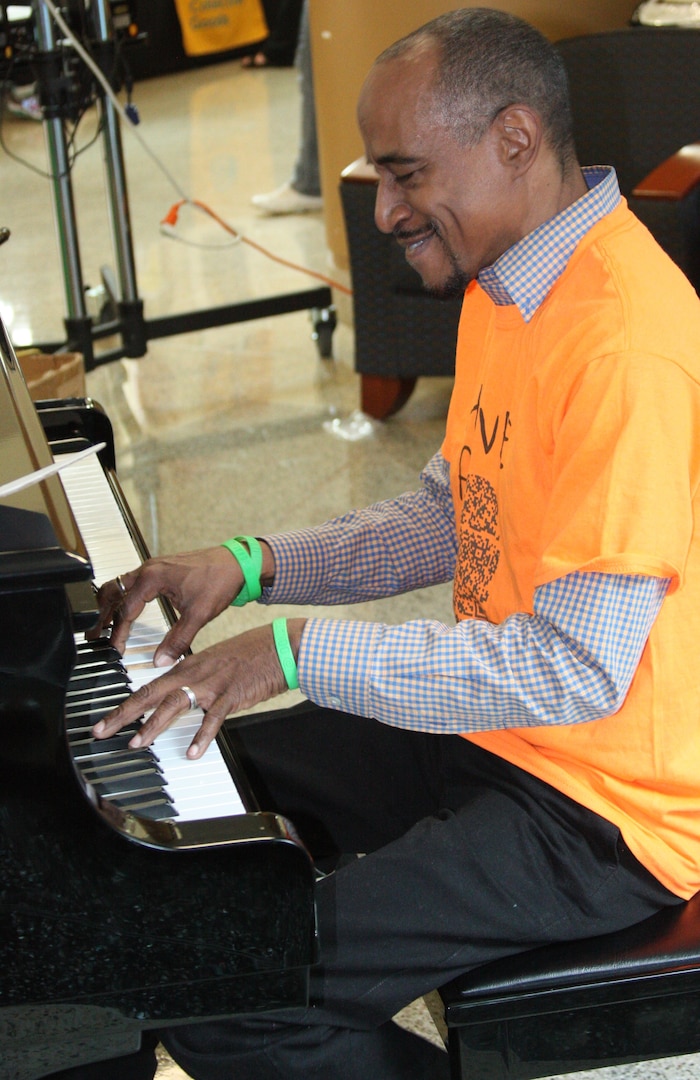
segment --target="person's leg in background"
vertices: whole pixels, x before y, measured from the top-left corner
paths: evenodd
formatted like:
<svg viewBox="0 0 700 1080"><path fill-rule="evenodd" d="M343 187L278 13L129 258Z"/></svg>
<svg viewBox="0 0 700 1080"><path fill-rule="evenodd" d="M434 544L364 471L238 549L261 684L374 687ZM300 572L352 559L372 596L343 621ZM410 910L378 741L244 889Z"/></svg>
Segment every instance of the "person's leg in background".
<svg viewBox="0 0 700 1080"><path fill-rule="evenodd" d="M297 63L299 70L299 82L301 94L301 140L292 183L293 189L307 196L321 198L321 188L316 118L314 85L312 64L308 0L304 0Z"/></svg>
<svg viewBox="0 0 700 1080"><path fill-rule="evenodd" d="M261 211L270 215L279 215L319 211L323 206L321 188L310 36L308 0L304 0L301 18L298 49L296 63L299 70L299 83L301 95L301 127L300 144L292 178L270 193L254 195L251 201Z"/></svg>
<svg viewBox="0 0 700 1080"><path fill-rule="evenodd" d="M255 52L243 58L240 66L250 69L256 69L268 67L291 67L294 63L298 45L302 5L303 0L263 0L263 7L269 30L269 36Z"/></svg>

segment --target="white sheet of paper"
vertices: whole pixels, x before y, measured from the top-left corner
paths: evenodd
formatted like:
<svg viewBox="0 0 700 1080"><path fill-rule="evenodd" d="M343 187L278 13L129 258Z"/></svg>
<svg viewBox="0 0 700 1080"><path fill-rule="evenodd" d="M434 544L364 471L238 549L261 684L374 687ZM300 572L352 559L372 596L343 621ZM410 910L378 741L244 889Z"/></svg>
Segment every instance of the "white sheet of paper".
<svg viewBox="0 0 700 1080"><path fill-rule="evenodd" d="M91 446L70 456L68 460L63 458L56 462L0 486L0 498L8 496L22 490L55 474L68 467L72 464L88 456L99 452L107 444L103 442Z"/></svg>

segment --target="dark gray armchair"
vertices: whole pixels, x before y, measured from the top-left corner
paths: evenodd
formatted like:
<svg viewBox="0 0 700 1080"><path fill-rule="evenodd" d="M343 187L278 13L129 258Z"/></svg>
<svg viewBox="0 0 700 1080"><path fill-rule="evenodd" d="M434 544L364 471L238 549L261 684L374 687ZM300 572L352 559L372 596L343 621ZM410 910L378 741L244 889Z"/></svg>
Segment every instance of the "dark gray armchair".
<svg viewBox="0 0 700 1080"><path fill-rule="evenodd" d="M562 40L557 45L568 72L574 116L574 124L579 160L587 164L606 163L615 165L622 191L634 211L700 290L700 191L696 185L700 175L700 154L690 148L700 140L700 30L690 29L636 27ZM662 162L667 164L660 176L657 170Z"/></svg>

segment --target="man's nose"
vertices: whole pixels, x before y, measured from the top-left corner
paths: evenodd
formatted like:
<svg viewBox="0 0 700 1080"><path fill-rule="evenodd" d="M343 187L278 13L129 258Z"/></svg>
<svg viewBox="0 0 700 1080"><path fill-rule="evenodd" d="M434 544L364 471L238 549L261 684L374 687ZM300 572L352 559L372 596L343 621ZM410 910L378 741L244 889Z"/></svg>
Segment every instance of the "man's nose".
<svg viewBox="0 0 700 1080"><path fill-rule="evenodd" d="M406 221L411 215L411 209L404 200L402 193L390 182L380 178L378 184L375 203L375 222L379 230L385 233L392 233L398 224Z"/></svg>

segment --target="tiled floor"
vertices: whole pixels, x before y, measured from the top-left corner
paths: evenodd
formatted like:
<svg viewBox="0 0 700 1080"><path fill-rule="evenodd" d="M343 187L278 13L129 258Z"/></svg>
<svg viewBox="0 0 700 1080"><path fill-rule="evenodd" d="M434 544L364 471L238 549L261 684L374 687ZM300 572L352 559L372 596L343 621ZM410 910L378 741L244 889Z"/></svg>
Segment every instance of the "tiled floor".
<svg viewBox="0 0 700 1080"><path fill-rule="evenodd" d="M206 546L237 533L260 533L311 523L413 486L418 470L439 445L449 393L449 379L421 380L414 396L400 414L359 441L342 440L328 430L332 419L346 420L360 400L349 324L336 330L333 361L321 360L311 339L309 317L303 312L150 342L147 357L110 363L87 375L88 392L104 405L114 424L120 476L134 513L154 554ZM290 175L296 147L298 104L295 72L283 69L245 72L235 63L138 83L134 96L142 117L141 134L190 198L204 201L242 233L282 257L329 274L322 216L261 219L250 205L250 195L276 187ZM229 238L200 213L185 209L176 229L184 244L163 237L158 225L179 193L140 145L125 131L124 146L138 284L148 318L296 290L314 282ZM0 151L1 223L12 229L12 239L0 249L0 309L16 345L61 340L66 309L49 182ZM100 284L100 267L113 264L99 145L78 156L73 175L85 286ZM353 609L355 616L393 621L427 615L450 619L449 590L441 588ZM41 124L5 118L1 135L8 150L43 170L44 134ZM612 1070L615 1079L673 1077L689 1080L700 1075L700 1058ZM200 647L261 620L260 611L229 610L199 635ZM91 114L78 133L78 146L87 145L96 126ZM181 1078L178 1068L164 1059L158 1080ZM428 1030L425 1012L415 1009L408 1022Z"/></svg>

